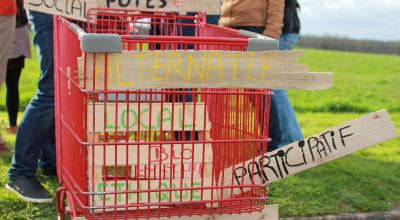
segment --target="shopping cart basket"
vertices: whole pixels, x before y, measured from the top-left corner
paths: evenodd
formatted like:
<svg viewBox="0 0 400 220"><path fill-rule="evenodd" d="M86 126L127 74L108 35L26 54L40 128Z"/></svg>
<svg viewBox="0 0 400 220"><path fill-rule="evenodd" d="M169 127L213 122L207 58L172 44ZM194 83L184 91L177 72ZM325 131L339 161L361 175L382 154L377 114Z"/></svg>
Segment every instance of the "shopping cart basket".
<svg viewBox="0 0 400 220"><path fill-rule="evenodd" d="M95 9L89 12L89 22L70 21L61 17L54 18L55 38L56 127L57 159L57 170L62 187L57 191L57 208L63 217L67 200L72 217L82 216L90 219L141 218L225 214L235 214L262 210L267 197L267 190L264 184L244 184L240 179L246 170L231 174L232 184L222 184L223 170L236 164L246 161L266 152L268 139L269 106L271 91L263 89L229 88L165 88L149 89L133 86L127 89L115 89L110 81L117 81L125 85L123 79L112 77L119 65L114 58L123 52L142 52L203 50L232 51L265 50L254 34L206 24L204 13L193 16L182 16L171 13L153 13L140 11ZM263 164L262 160L247 168L255 173ZM238 190L244 192L239 194L220 192ZM195 36L183 36L188 29ZM140 58L131 56L132 61L140 62Z"/></svg>

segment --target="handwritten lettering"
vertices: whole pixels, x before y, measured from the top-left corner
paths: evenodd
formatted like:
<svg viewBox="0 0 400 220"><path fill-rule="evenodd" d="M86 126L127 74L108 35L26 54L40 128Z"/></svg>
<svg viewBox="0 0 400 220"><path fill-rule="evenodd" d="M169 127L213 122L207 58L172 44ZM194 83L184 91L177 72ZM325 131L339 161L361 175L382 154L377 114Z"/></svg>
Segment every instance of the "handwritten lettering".
<svg viewBox="0 0 400 220"><path fill-rule="evenodd" d="M189 179L169 181L171 180L163 180L160 182L159 180L149 181L130 181L126 182L125 180L101 182L96 183L94 189L95 192L114 192L117 194L97 194L94 198L96 204L101 205L104 203L109 205L115 203L119 204L142 203L174 202L185 201L193 201L206 200L210 198L210 190L204 189L202 187L209 187L211 182L207 177L202 180L200 179L196 179L192 181ZM151 192L143 192L129 193L126 191L137 190L143 190L148 189L154 190ZM163 189L168 189L168 191L163 191Z"/></svg>
<svg viewBox="0 0 400 220"><path fill-rule="evenodd" d="M299 141L281 150L276 151L273 153L260 156L257 160L246 163L244 167L240 163L233 171L236 184L240 185L244 182L254 183L256 179L263 183L269 182L272 179L281 179L292 174L290 169L297 169L303 166L307 166L311 163L316 163L323 159L327 158L336 151L340 150L346 147L346 142L348 138L355 134L351 132L351 125L338 128L337 130L331 130L323 133L317 136L312 136L304 140Z"/></svg>
<svg viewBox="0 0 400 220"><path fill-rule="evenodd" d="M118 108L116 103L107 103L107 105L101 103L92 104L88 105L88 115L87 119L88 129L92 131L99 132L106 130L111 132L118 131L126 131L127 129L130 131L143 131L150 128L154 131L170 131L195 130L199 131L204 129L209 130L211 125L203 103L196 103L195 107L192 103L186 103L183 107L183 103L162 103L155 103L149 104L142 101L139 108L139 103L132 103L127 107L126 103L118 103ZM93 123L93 114L96 114L95 123ZM204 123L206 124L204 128Z"/></svg>
<svg viewBox="0 0 400 220"><path fill-rule="evenodd" d="M89 8L93 7L93 1L89 4L84 0L26 0L25 3L25 7L28 9L56 15L63 15L72 18L80 20L86 20L86 13Z"/></svg>
<svg viewBox="0 0 400 220"><path fill-rule="evenodd" d="M237 83L254 82L265 82L267 74L284 68L280 63L280 54L266 54L251 52L243 52L239 53L222 51L194 51L190 52L176 51L153 51L133 52L134 51L117 54L110 54L107 56L108 62L107 79L103 73L105 68L105 58L99 57L94 61L90 56L86 68L86 72L92 73L92 66L91 62L95 62L96 71L96 88L117 88L121 89L134 87L139 87L144 84L165 83L224 83L233 82ZM88 87L94 82L93 77L89 74L86 78ZM292 66L298 64L291 64Z"/></svg>

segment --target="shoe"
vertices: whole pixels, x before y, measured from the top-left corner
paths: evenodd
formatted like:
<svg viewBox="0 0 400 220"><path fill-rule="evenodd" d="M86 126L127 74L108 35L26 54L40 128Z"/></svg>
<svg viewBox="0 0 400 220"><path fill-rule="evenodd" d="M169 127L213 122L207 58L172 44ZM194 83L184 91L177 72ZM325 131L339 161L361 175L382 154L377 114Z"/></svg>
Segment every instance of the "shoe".
<svg viewBox="0 0 400 220"><path fill-rule="evenodd" d="M10 150L5 143L0 143L0 155L7 153L10 153Z"/></svg>
<svg viewBox="0 0 400 220"><path fill-rule="evenodd" d="M9 177L8 181L6 185L6 188L8 191L15 192L18 196L27 201L35 203L52 203L52 198L50 194L40 183L36 177L37 176L20 176L16 177Z"/></svg>
<svg viewBox="0 0 400 220"><path fill-rule="evenodd" d="M10 126L5 129L8 131L8 133L12 134L16 134L18 129L18 126L14 125L16 126Z"/></svg>
<svg viewBox="0 0 400 220"><path fill-rule="evenodd" d="M46 178L50 178L57 177L57 170L55 169L42 169L41 172L42 172L42 176Z"/></svg>

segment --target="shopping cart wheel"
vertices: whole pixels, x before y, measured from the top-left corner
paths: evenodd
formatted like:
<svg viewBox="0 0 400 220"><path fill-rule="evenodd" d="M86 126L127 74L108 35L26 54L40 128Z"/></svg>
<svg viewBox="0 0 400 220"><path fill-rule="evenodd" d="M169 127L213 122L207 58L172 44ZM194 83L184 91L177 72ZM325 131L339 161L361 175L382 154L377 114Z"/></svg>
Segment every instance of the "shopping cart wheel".
<svg viewBox="0 0 400 220"><path fill-rule="evenodd" d="M56 204L58 212L58 219L61 220L65 220L65 204L66 194L67 192L65 187L59 187L56 192Z"/></svg>

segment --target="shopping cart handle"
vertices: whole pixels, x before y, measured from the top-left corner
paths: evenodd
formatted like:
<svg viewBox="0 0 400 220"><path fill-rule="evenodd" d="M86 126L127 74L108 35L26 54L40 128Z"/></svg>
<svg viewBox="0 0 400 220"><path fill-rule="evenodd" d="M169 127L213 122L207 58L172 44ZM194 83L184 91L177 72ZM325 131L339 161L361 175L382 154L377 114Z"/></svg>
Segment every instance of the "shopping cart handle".
<svg viewBox="0 0 400 220"><path fill-rule="evenodd" d="M279 41L273 38L259 34L254 32L243 30L239 30L239 34L249 37L248 51L259 51L278 50L279 48Z"/></svg>
<svg viewBox="0 0 400 220"><path fill-rule="evenodd" d="M103 34L91 33L87 33L81 28L77 25L73 23L69 23L69 27L78 35L82 52L118 52L118 53L122 51L121 40L121 36L120 36L116 34Z"/></svg>

